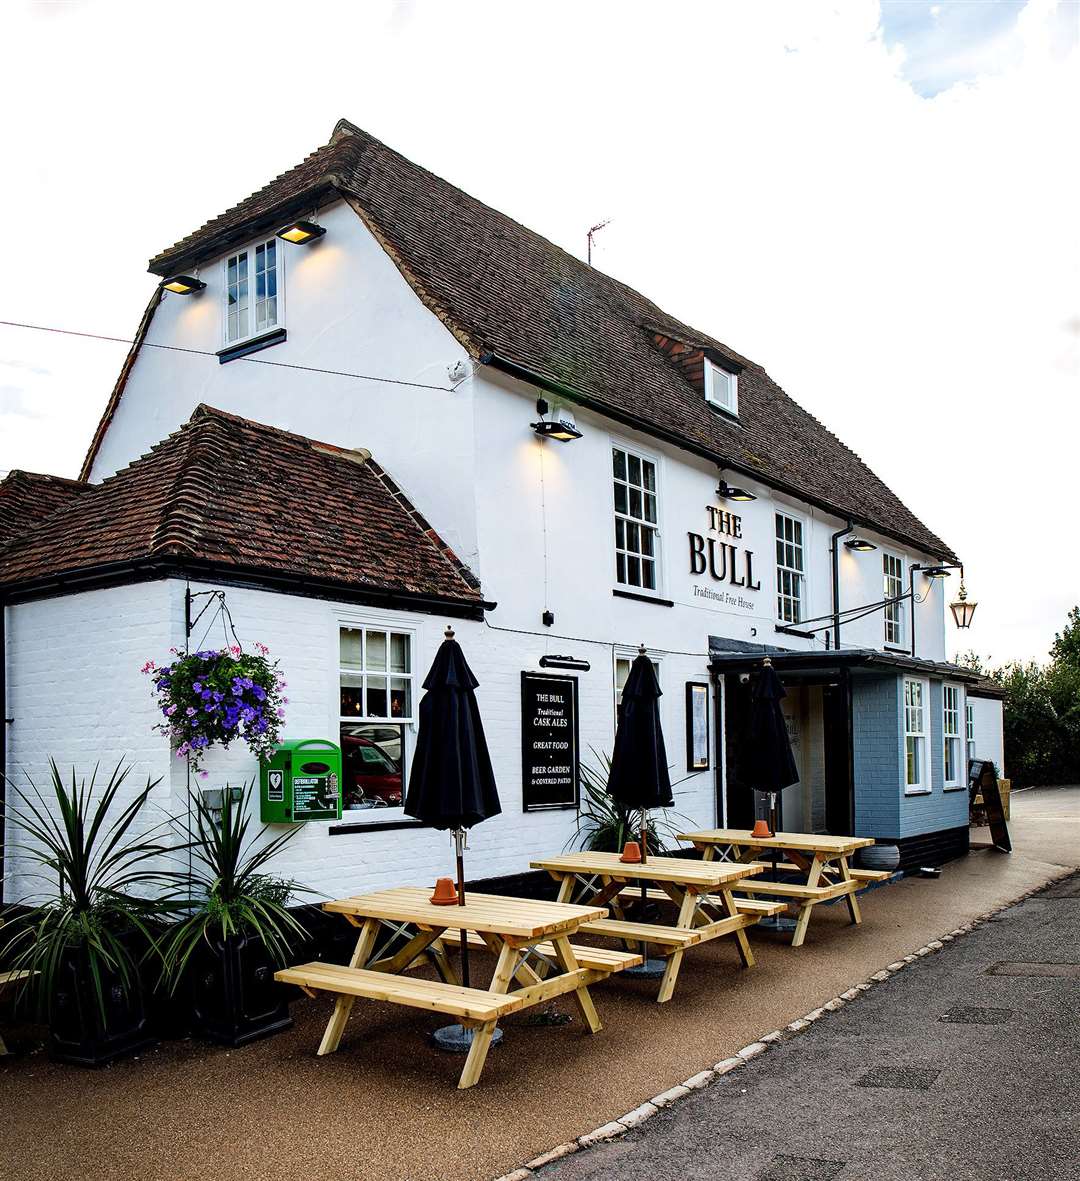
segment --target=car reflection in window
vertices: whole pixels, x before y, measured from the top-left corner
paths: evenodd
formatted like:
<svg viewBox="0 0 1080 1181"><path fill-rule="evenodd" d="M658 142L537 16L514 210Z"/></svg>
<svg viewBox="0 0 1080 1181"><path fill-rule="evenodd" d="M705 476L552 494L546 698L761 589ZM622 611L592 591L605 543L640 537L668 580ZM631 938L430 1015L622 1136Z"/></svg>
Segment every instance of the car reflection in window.
<svg viewBox="0 0 1080 1181"><path fill-rule="evenodd" d="M381 725L342 726L342 746L344 777L344 805L351 810L401 806L403 790L402 759L402 727Z"/></svg>

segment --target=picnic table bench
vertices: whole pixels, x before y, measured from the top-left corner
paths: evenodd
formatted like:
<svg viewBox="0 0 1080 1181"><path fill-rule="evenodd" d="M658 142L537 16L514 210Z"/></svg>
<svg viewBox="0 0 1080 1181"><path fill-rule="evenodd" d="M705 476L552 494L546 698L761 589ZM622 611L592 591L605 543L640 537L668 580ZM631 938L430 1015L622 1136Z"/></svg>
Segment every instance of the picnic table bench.
<svg viewBox="0 0 1080 1181"><path fill-rule="evenodd" d="M778 832L770 837L755 837L751 830L716 829L680 834L678 839L691 843L702 853L705 862L744 865L755 872L735 887L739 894L768 895L780 900L782 909L792 908L797 917L791 943L796 947L803 945L813 906L840 897L845 898L852 923L861 924L861 913L856 895L870 884L890 877L886 871L851 869L848 858L858 849L874 844L874 839L835 835ZM771 852L777 856L776 871L801 880L779 880L762 876L775 868L771 861L761 859Z"/></svg>
<svg viewBox="0 0 1080 1181"><path fill-rule="evenodd" d="M768 912L768 905L740 907L731 892L734 884L760 871L743 866L650 855L646 862L623 862L617 853L582 851L531 861L532 868L546 870L559 884L558 901L566 903L573 901L609 907L613 917L589 920L581 925L582 933L617 939L633 952L649 944L658 947L660 956L667 960L657 998L658 1004L670 1001L686 949L728 935L734 936L743 965L750 968L755 962L744 930ZM640 896L644 884L646 897L671 902L678 911L673 924L639 922L626 918L623 900Z"/></svg>
<svg viewBox="0 0 1080 1181"><path fill-rule="evenodd" d="M297 985L310 995L329 993L338 997L318 1050L320 1055L336 1051L356 997L447 1014L476 1029L458 1086L465 1089L478 1082L499 1018L569 993L591 1034L602 1028L588 989L589 985L642 960L638 955L578 947L569 940L586 922L604 919L608 910L598 906L579 906L469 892L465 906L437 906L430 902L430 888L402 887L325 903L324 910L341 914L360 931L348 966L313 962L278 971L275 979ZM464 929L470 945L486 947L498 957L488 988L462 987L448 956L448 940ZM378 932L387 924L398 938L414 932L395 952L372 959ZM441 979L431 980L404 974L424 956L435 965ZM538 956L544 975L531 966L529 959Z"/></svg>

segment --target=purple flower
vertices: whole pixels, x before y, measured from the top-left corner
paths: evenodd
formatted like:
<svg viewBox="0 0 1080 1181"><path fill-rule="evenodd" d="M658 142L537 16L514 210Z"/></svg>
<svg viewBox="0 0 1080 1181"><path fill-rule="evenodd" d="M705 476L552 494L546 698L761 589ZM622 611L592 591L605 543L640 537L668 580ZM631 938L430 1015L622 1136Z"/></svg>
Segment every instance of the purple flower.
<svg viewBox="0 0 1080 1181"><path fill-rule="evenodd" d="M276 712L279 719L284 719L285 715L284 709L278 708Z"/></svg>
<svg viewBox="0 0 1080 1181"><path fill-rule="evenodd" d="M192 687L193 691L197 692L201 692L202 688L202 684L198 681L194 681Z"/></svg>
<svg viewBox="0 0 1080 1181"><path fill-rule="evenodd" d="M195 708L188 706L185 712L187 717L191 717L195 716L196 712Z"/></svg>
<svg viewBox="0 0 1080 1181"><path fill-rule="evenodd" d="M164 709L165 714L170 717L177 712L177 705L173 704Z"/></svg>

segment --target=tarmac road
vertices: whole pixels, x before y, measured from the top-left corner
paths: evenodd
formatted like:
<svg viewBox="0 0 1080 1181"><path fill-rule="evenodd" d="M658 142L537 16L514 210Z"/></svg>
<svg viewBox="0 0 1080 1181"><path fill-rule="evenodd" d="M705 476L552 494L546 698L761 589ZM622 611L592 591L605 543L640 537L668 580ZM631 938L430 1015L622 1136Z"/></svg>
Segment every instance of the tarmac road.
<svg viewBox="0 0 1080 1181"><path fill-rule="evenodd" d="M1080 1169L1080 873L1003 912L937 953L923 958L805 1031L662 1112L625 1136L568 1157L535 1173L537 1181L617 1181L629 1177L660 1181L1024 1181L1078 1181Z"/></svg>

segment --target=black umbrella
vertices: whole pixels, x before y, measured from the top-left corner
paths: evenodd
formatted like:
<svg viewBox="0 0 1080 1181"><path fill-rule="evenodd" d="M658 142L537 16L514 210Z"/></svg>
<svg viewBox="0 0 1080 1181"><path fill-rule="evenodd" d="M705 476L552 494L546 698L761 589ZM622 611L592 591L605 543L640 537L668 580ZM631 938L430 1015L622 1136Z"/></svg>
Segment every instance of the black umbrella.
<svg viewBox="0 0 1080 1181"><path fill-rule="evenodd" d="M455 844L458 902L465 906L464 853L465 829L502 812L474 689L479 685L449 627L423 686L426 692L420 703L417 740L404 807L404 813L438 829L452 831ZM462 983L469 987L467 931L461 929Z"/></svg>
<svg viewBox="0 0 1080 1181"><path fill-rule="evenodd" d="M766 655L753 692L750 715L748 748L742 777L756 790L768 793L770 798L770 828L776 833L777 794L785 788L799 782L799 774L791 748L789 736L781 705L786 692L769 658Z"/></svg>
<svg viewBox="0 0 1080 1181"><path fill-rule="evenodd" d="M650 658L642 645L632 664L622 692L622 708L616 732L607 788L613 799L627 808L641 810L640 842L642 863L647 860L647 812L649 808L670 807L674 804L659 709L659 699L662 693ZM643 949L642 973L651 975L647 944ZM643 908L646 898L646 883L641 878L641 893Z"/></svg>

